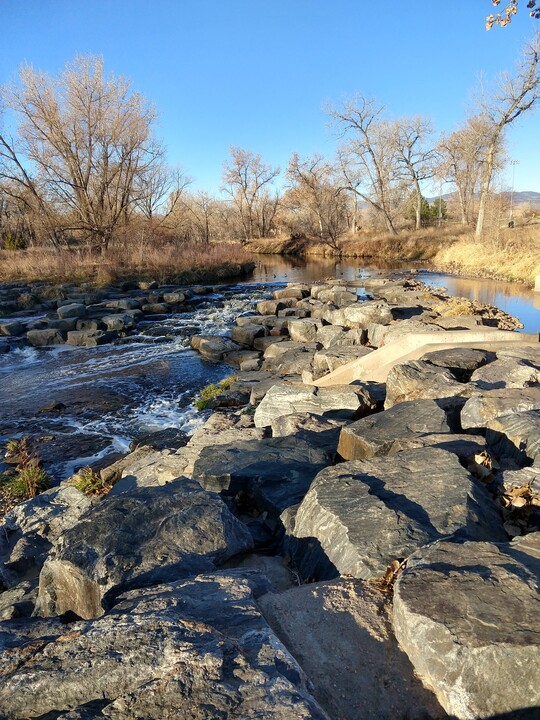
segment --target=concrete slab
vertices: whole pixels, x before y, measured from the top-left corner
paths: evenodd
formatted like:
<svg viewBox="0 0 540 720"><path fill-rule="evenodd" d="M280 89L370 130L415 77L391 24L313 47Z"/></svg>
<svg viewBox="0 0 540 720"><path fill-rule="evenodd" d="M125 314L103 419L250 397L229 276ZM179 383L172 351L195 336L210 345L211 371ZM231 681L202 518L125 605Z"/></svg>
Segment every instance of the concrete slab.
<svg viewBox="0 0 540 720"><path fill-rule="evenodd" d="M412 360L420 359L425 353L460 346L495 351L510 344L538 347L540 334L528 334L499 330L495 328L483 327L477 330L463 330L428 333L412 333L378 349L366 356L352 362L317 380L313 384L320 387L349 384L357 380L379 382L385 382L390 369L397 364Z"/></svg>

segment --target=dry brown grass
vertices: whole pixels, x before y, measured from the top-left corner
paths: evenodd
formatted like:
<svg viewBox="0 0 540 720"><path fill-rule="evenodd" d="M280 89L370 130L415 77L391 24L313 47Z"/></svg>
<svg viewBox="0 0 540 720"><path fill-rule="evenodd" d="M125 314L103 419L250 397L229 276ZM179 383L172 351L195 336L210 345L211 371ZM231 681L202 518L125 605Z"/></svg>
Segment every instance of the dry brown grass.
<svg viewBox="0 0 540 720"><path fill-rule="evenodd" d="M425 228L419 231L403 230L396 236L386 232L367 231L354 237L343 238L343 256L402 260L431 260L440 249L442 245L448 245L457 242L466 231L461 225L450 225L449 226Z"/></svg>
<svg viewBox="0 0 540 720"><path fill-rule="evenodd" d="M432 261L435 265L456 271L463 274L480 275L532 284L536 276L540 274L540 223L513 228L505 228L498 231L496 239L488 236L480 242L470 234L449 246L441 248L433 257Z"/></svg>
<svg viewBox="0 0 540 720"><path fill-rule="evenodd" d="M127 278L150 278L163 282L190 283L223 279L241 273L242 269L250 260L250 255L238 245L229 243L217 245L164 244L159 246L129 247L113 247L105 255L97 257L84 249L54 251L42 248L14 251L0 250L0 282L17 281L81 282L86 281L104 284Z"/></svg>

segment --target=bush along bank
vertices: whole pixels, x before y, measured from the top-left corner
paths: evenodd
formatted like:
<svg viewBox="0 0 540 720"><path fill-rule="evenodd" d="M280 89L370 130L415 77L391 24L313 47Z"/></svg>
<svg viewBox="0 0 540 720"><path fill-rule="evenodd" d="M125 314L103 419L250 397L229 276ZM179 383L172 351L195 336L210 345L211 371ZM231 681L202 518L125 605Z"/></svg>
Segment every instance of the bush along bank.
<svg viewBox="0 0 540 720"><path fill-rule="evenodd" d="M39 717L54 712L58 717L159 718L174 714L206 718L316 719L488 717L540 707L540 669L535 661L540 620L536 591L539 579L540 519L540 344L499 343L494 350L470 347L444 349L393 365L384 381L365 378L347 386L317 387L328 374L423 332L449 339L452 329L513 328L517 321L489 306L457 305L417 282L374 280L367 286L372 297L361 302L346 284L288 286L258 304L255 312L239 317L230 337L193 336L191 345L208 359L227 361L235 369L232 383L211 399L216 412L179 448L140 447L100 473L110 492L86 495L68 481L16 507L6 516L0 536L2 559L1 628L8 640L0 656L4 681L0 689L0 713L10 718Z"/></svg>

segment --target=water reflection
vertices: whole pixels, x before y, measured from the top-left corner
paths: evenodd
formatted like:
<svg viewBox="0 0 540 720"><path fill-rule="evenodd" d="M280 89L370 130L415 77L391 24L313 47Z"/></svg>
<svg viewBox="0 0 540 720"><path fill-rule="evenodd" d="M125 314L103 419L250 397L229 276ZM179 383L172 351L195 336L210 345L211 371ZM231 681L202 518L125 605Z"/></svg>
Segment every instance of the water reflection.
<svg viewBox="0 0 540 720"><path fill-rule="evenodd" d="M417 273L418 278L436 287L445 287L450 294L493 305L519 318L524 325L523 332L535 333L540 331L540 294L521 284L488 279L469 279L430 270L425 264L417 264L410 262L388 262L380 261L376 263L363 264L361 259L347 258L338 261L334 258L258 255L253 257L256 266L252 280L259 282L313 282L322 280L341 279L350 281L359 280L367 276L384 275L394 272L401 273L411 270Z"/></svg>

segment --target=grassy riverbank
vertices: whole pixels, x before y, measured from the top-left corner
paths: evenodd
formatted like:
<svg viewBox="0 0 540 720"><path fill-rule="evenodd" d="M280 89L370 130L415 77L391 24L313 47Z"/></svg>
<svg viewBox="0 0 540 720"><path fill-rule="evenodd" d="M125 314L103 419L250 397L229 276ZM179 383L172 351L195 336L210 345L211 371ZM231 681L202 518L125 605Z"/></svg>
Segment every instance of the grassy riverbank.
<svg viewBox="0 0 540 720"><path fill-rule="evenodd" d="M496 237L488 237L479 242L469 230L456 225L442 228L429 228L419 231L402 230L398 236L380 232L365 232L353 237L344 237L340 243L343 257L350 257L384 261L399 260L428 262L439 269L479 277L489 277L533 284L535 276L540 274L540 222L513 228L499 228ZM303 239L278 238L253 241L246 248L257 254L290 254L331 257L337 255L337 251L327 244Z"/></svg>
<svg viewBox="0 0 540 720"><path fill-rule="evenodd" d="M151 279L163 283L187 284L217 282L248 273L252 265L251 256L237 244L208 245L174 244L136 248L115 247L98 257L83 249L74 249L57 251L41 248L32 248L25 250L0 250L0 282L23 282L45 281L54 283L69 282L92 282L102 286L119 280L140 279Z"/></svg>

